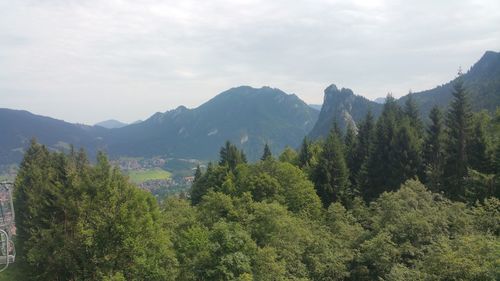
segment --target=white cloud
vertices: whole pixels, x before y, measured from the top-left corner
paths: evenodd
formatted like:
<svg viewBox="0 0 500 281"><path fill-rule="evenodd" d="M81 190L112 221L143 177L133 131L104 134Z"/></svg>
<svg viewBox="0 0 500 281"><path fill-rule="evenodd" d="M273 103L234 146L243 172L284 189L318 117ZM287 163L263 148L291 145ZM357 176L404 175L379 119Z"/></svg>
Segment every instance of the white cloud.
<svg viewBox="0 0 500 281"><path fill-rule="evenodd" d="M145 118L155 111L163 111L181 104L196 106L225 89L242 84L255 86L270 85L298 95L310 103L321 102L324 88L332 82L372 98L382 96L391 91L398 97L411 89L415 91L426 89L451 79L460 65L467 68L488 49L498 50L500 43L500 2L495 0L421 1L413 3L401 0L351 1L286 1L282 0L206 1L114 0L110 1L78 0L0 0L0 107L21 108L67 120L91 123L110 118L132 121Z"/></svg>

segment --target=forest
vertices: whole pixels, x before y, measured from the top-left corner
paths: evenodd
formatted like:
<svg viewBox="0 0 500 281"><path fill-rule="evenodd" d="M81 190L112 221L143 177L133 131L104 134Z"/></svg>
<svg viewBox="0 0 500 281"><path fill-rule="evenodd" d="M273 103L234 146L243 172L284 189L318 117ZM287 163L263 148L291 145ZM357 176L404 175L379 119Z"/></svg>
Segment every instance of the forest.
<svg viewBox="0 0 500 281"><path fill-rule="evenodd" d="M274 155L267 144L259 161L248 164L244 151L228 141L220 150L220 159L203 169L198 166L191 192L159 202L152 195L139 189L100 153L92 165L83 150L67 153L53 152L34 140L25 155L15 182L14 196L16 215L18 257L13 280L318 280L500 280L500 109L494 114L472 111L465 86L459 80L454 84L453 99L447 109L433 108L427 120L421 120L417 103L410 97L401 108L391 96L387 97L382 114L376 121L369 112L360 124L349 126L345 132L333 124L328 138L313 141L305 138L299 148L287 148L279 155Z"/></svg>

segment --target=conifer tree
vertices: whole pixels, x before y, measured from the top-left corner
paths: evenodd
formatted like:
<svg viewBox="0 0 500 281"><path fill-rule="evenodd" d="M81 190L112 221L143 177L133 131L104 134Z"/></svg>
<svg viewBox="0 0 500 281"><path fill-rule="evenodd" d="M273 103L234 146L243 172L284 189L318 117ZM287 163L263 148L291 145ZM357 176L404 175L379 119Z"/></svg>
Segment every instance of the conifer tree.
<svg viewBox="0 0 500 281"><path fill-rule="evenodd" d="M300 168L302 168L306 166L309 166L312 158L312 154L310 146L311 146L311 143L305 136L302 142L298 157L298 163Z"/></svg>
<svg viewBox="0 0 500 281"><path fill-rule="evenodd" d="M467 154L470 167L471 168L481 173L491 173L493 169L491 161L489 154L489 149L490 145L487 136L486 131L486 127L490 121L490 118L486 112L481 112L476 114L475 114L471 131L471 135L467 147Z"/></svg>
<svg viewBox="0 0 500 281"><path fill-rule="evenodd" d="M246 163L246 157L243 151L240 151L236 146L232 144L228 141L227 140L225 144L220 150L220 156L219 165L223 166L227 166L230 170L234 170L238 164L245 163Z"/></svg>
<svg viewBox="0 0 500 281"><path fill-rule="evenodd" d="M435 192L443 191L443 184L442 180L443 174L445 156L444 147L444 139L445 141L444 131L443 116L441 110L437 107L433 107L429 115L431 123L427 129L427 136L424 145L424 159L425 181L430 189Z"/></svg>
<svg viewBox="0 0 500 281"><path fill-rule="evenodd" d="M356 168L358 159L357 155L358 149L358 142L355 130L353 124L349 123L346 130L346 134L344 138L345 153L346 159L346 163L348 167L350 172L350 177L349 175L351 185L355 187L355 173L353 172Z"/></svg>
<svg viewBox="0 0 500 281"><path fill-rule="evenodd" d="M411 121L406 117L401 119L397 132L392 141L392 148L390 158L390 162L393 163L391 175L393 175L393 182L392 186L397 189L403 183L410 179L416 178L422 165L420 140L416 128L411 125Z"/></svg>
<svg viewBox="0 0 500 281"><path fill-rule="evenodd" d="M339 135L338 135L333 128L323 146L323 149L319 157L318 164L315 169L312 176L312 180L315 184L316 191L322 202L324 207L328 207L333 201L341 201L345 204L350 201L353 194L350 189L348 177L349 177L349 172L345 160L344 152L342 146L342 142Z"/></svg>
<svg viewBox="0 0 500 281"><path fill-rule="evenodd" d="M468 100L467 92L464 86L462 77L460 75L454 84L454 88L452 93L453 97L446 119L447 129L447 139L446 150L447 156L445 168L445 177L447 188L446 192L451 199L463 199L465 194L465 181L469 167L469 163L467 153L467 148L471 133L471 128L472 116L471 107Z"/></svg>
<svg viewBox="0 0 500 281"><path fill-rule="evenodd" d="M377 122L373 147L373 151L371 152L364 171L360 180L361 184L360 190L366 200L370 201L375 198L384 191L389 190L393 190L399 187L400 183L400 179L393 168L395 166L394 159L394 153L393 140L397 132L397 122L401 117L401 109L397 104L394 98L390 95L388 95L385 102L383 111Z"/></svg>
<svg viewBox="0 0 500 281"><path fill-rule="evenodd" d="M357 137L357 148L355 154L355 158L350 169L351 176L354 180L357 188L359 188L364 185L363 181L367 179L367 169L368 161L372 152L373 148L374 138L375 129L374 118L371 112L372 111L368 111L364 119L359 126L359 129Z"/></svg>
<svg viewBox="0 0 500 281"><path fill-rule="evenodd" d="M264 147L263 156L262 154L261 161L264 161L269 160L273 158L272 153L268 144L266 143Z"/></svg>
<svg viewBox="0 0 500 281"><path fill-rule="evenodd" d="M422 122L420 118L420 114L418 106L413 96L413 92L412 94L411 90L406 101L405 102L404 112L407 117L408 117L410 121L410 125L417 131L419 137L423 135L423 126Z"/></svg>
<svg viewBox="0 0 500 281"><path fill-rule="evenodd" d="M16 261L22 261L24 280L105 280L119 276L131 280L175 280L176 260L170 248L170 243L167 233L161 228L158 220L160 216L156 200L149 194L129 184L117 169L113 169L103 154L98 155L97 163L94 167L85 163L86 156L73 153L69 155L50 152L43 146L33 142L27 151L16 179L14 198L18 236L17 240L21 255Z"/></svg>

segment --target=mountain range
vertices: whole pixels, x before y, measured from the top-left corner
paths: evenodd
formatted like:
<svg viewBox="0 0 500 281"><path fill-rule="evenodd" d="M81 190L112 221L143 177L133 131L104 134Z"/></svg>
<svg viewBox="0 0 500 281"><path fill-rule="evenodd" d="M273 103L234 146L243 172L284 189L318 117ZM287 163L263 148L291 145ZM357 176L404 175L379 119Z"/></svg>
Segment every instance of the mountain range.
<svg viewBox="0 0 500 281"><path fill-rule="evenodd" d="M104 128L111 129L121 128L127 126L128 124L114 119L111 119L103 121L97 123L93 126L99 126Z"/></svg>
<svg viewBox="0 0 500 281"><path fill-rule="evenodd" d="M26 111L0 108L0 165L5 164L17 163L21 160L24 150L29 144L31 139L35 138L41 143L48 145L51 149L60 150L68 150L71 143L76 147L84 147L91 153L101 146L102 140L99 136L103 134L108 130L103 127L69 123L48 117L36 115Z"/></svg>
<svg viewBox="0 0 500 281"><path fill-rule="evenodd" d="M227 90L198 107L191 109L181 106L173 110L156 113L146 120L118 128L107 129L100 125L92 126L73 124L47 117L35 115L28 112L8 109L0 109L0 129L5 137L0 138L0 164L8 164L20 161L24 150L28 145L31 138L35 137L40 142L52 149L67 150L72 143L75 147L84 147L92 154L97 150L107 151L112 157L125 156L146 157L162 155L178 158L213 159L217 157L216 153L226 140L233 142L244 150L251 161L257 159L266 143L276 152L281 151L286 145L297 146L301 140L313 127L320 112L310 107L295 95L289 95L278 89L268 87L256 88L242 86Z"/></svg>
<svg viewBox="0 0 500 281"><path fill-rule="evenodd" d="M152 156L165 154L174 157L182 157L202 159L211 159L215 158L214 152L227 140L236 144L246 152L249 159L255 159L259 157L265 144L268 143L273 150L280 151L287 145L296 146L315 124L319 112L310 107L295 95L289 95L278 89L268 87L254 88L247 86L241 86L223 92L195 109L191 109L181 106L173 110L155 114L143 122L108 131L104 138L107 145L107 151L112 155L143 156Z"/></svg>
<svg viewBox="0 0 500 281"><path fill-rule="evenodd" d="M325 91L323 106L320 113L319 118L309 136L313 138L325 137L330 130L335 120L341 129L345 129L348 123L356 124L364 117L369 109L376 118L381 112L384 105L379 102L382 100L371 101L359 95L355 95L352 90L343 88L339 90L335 85L330 85ZM466 73L461 76L468 92L469 100L474 111L485 110L492 112L500 105L500 52L487 51ZM438 106L445 110L452 99L452 95L453 85L458 77L453 80L429 90L420 92L410 93L419 107L421 116L423 120L427 120L429 113L433 106ZM410 94L408 94L396 100L400 105L404 105Z"/></svg>
<svg viewBox="0 0 500 281"><path fill-rule="evenodd" d="M370 110L376 118L383 108L383 104L371 101L346 88L339 88L332 84L324 90L324 101L320 112L317 105L308 105L298 97L270 87L254 88L247 86L236 87L223 92L196 108L191 109L181 106L173 110L156 113L146 120L127 125L115 120L109 120L92 126L68 123L64 121L37 115L24 111L0 108L0 165L19 162L31 138L36 137L38 141L55 150L68 150L71 143L76 147L85 147L92 156L97 150L104 150L114 157L124 156L147 157L162 155L175 158L215 159L217 150L227 140L236 144L245 151L250 160L258 159L265 144L269 144L274 153L278 153L287 145L297 147L304 136L308 135L313 138L325 137L335 120L342 129L350 123L355 126ZM495 110L500 104L500 53L489 51L462 76L474 110ZM454 80L430 90L413 93L413 97L419 106L424 120L434 104L445 108L451 100ZM398 103L403 104L409 96L398 98Z"/></svg>

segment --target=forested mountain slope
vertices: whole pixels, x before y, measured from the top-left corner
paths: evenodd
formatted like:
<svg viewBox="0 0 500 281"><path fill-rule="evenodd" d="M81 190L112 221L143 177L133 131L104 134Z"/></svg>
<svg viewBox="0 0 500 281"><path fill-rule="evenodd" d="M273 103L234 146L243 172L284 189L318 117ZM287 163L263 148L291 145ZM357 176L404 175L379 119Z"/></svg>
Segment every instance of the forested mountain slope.
<svg viewBox="0 0 500 281"><path fill-rule="evenodd" d="M375 117L379 115L383 105L366 99L363 97L355 95L350 89L343 88L339 90L334 84L325 89L324 103L318 120L310 134L311 138L325 137L328 133L335 120L341 129L345 129L348 123L358 123L365 114L370 110ZM468 72L462 75L465 88L467 89L473 111L479 111L484 109L494 113L496 107L500 106L500 52L487 51L478 62L473 65ZM428 116L433 106L439 106L445 109L451 101L453 85L457 80L456 79L432 89L411 94L420 110L419 111L420 115L424 121L428 121ZM397 100L398 105L404 105L410 95L406 95Z"/></svg>
<svg viewBox="0 0 500 281"><path fill-rule="evenodd" d="M111 130L106 138L107 149L111 155L146 156L165 154L175 157L188 157L202 159L212 159L216 157L216 151L227 139L241 147L250 159L257 159L266 142L274 151L281 151L286 145L297 146L302 137L308 133L316 121L319 112L311 108L296 96L287 94L280 90L267 87L258 89L246 86L242 86L225 91L202 105L194 109L182 107L163 113L157 113L143 122L115 130Z"/></svg>

